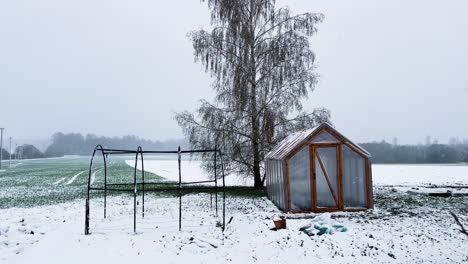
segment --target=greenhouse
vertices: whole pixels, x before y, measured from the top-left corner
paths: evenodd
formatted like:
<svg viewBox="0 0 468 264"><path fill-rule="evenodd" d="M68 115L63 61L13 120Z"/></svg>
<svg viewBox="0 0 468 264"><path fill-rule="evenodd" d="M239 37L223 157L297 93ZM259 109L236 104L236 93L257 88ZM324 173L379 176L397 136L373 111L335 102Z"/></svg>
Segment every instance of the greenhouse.
<svg viewBox="0 0 468 264"><path fill-rule="evenodd" d="M288 136L266 155L265 162L267 192L269 199L283 211L296 213L305 212L344 211L358 211L373 208L372 175L371 171L370 154L360 146L350 141L329 124L324 123L319 126L294 133Z"/></svg>

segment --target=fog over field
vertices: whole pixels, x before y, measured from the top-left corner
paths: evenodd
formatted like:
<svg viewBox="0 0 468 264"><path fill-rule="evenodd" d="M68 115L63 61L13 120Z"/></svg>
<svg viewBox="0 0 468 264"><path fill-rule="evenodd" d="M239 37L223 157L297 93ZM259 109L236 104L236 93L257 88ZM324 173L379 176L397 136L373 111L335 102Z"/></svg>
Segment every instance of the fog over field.
<svg viewBox="0 0 468 264"><path fill-rule="evenodd" d="M97 1L22 0L2 2L0 10L0 90L2 110L13 109L0 116L0 125L6 127L7 136L27 140L47 139L56 131L90 133L109 136L135 135L154 140L183 137L181 131L173 119L174 113L185 109L194 110L200 98L209 98L213 96L210 86L212 80L198 64L193 63L193 48L187 36L188 31L210 26L208 9L198 1L101 0ZM278 6L288 5L295 14L308 11L325 13L325 21L318 25L318 34L312 37L312 47L317 56L316 71L321 77L315 91L304 105L307 111L319 106L330 108L335 126L357 142L366 142L397 137L401 143L424 143L424 138L428 135L442 143L453 137L466 138L468 109L466 103L468 96L468 81L464 77L468 64L468 34L464 33L468 25L465 12L468 8L468 2L461 0L372 1L280 0Z"/></svg>
<svg viewBox="0 0 468 264"><path fill-rule="evenodd" d="M0 263L36 264L71 263L197 263L376 263L468 263L468 33L468 0L188 0L168 1L140 0L0 0Z"/></svg>

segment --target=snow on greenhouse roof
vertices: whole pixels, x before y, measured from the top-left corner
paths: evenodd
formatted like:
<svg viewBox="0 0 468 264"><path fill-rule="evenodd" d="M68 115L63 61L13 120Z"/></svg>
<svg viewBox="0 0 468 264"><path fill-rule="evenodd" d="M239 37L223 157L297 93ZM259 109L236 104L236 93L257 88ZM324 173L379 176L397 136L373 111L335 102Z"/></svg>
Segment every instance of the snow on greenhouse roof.
<svg viewBox="0 0 468 264"><path fill-rule="evenodd" d="M307 139L318 127L319 126L309 129L305 129L291 134L284 139L266 155L266 158L275 159L282 159L286 156L294 149L303 143L305 139Z"/></svg>
<svg viewBox="0 0 468 264"><path fill-rule="evenodd" d="M271 159L283 159L287 157L291 153L304 144L311 138L323 129L326 128L333 131L333 132L341 137L345 141L353 146L365 156L370 157L370 154L364 149L360 146L354 143L345 137L335 129L331 125L327 123L323 123L320 125L312 128L299 131L289 135L270 151L265 157Z"/></svg>

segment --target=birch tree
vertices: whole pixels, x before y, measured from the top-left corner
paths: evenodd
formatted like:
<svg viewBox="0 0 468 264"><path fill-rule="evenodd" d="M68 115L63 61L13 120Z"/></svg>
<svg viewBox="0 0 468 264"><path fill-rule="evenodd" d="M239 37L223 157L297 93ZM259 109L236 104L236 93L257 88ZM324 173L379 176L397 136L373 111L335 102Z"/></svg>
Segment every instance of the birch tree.
<svg viewBox="0 0 468 264"><path fill-rule="evenodd" d="M226 171L248 176L253 176L255 188L263 187L263 160L267 152L288 134L303 128L310 127L329 120L330 114L327 109L317 108L311 112L304 112L302 103L314 89L318 79L314 67L315 55L311 48L310 37L317 32L316 25L324 19L323 14L313 13L292 14L287 7L277 8L274 0L204 0L211 13L211 30L190 31L189 35L193 43L195 61L201 63L214 80L212 86L216 93L213 103L203 99L195 114L187 111L176 114L176 120L187 136L192 146L198 148L211 148L217 146L223 149ZM213 164L206 162L205 169L213 170Z"/></svg>

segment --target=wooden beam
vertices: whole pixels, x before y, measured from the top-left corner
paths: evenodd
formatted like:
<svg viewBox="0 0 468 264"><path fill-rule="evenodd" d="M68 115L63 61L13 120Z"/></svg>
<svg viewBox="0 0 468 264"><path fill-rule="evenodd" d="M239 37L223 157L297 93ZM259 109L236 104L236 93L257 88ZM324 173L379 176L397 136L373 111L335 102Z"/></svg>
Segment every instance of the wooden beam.
<svg viewBox="0 0 468 264"><path fill-rule="evenodd" d="M336 147L337 165L338 188L339 208L342 209L344 208L343 189L343 184L342 165L342 157L341 144Z"/></svg>
<svg viewBox="0 0 468 264"><path fill-rule="evenodd" d="M302 148L309 146L306 144L300 144L302 145L298 145L294 150L283 159L288 160L289 160L298 153L304 149Z"/></svg>
<svg viewBox="0 0 468 264"><path fill-rule="evenodd" d="M333 136L337 141L338 142L343 142L348 141L344 137L338 134L334 131L330 129L325 127L325 128L322 129L327 132Z"/></svg>
<svg viewBox="0 0 468 264"><path fill-rule="evenodd" d="M311 209L314 210L316 209L316 186L315 167L315 163L314 148L312 145L309 145L309 150L310 176L310 185L311 205Z"/></svg>
<svg viewBox="0 0 468 264"><path fill-rule="evenodd" d="M370 208L370 204L369 185L369 167L368 160L365 160L365 167L364 169L365 173L364 178L365 176L365 188L366 194L365 192L366 198L366 208Z"/></svg>
<svg viewBox="0 0 468 264"><path fill-rule="evenodd" d="M315 210L291 210L290 213L297 214L309 213L326 212L362 212L368 210L365 208L350 208L346 209L330 208L319 208ZM294 217L291 218L294 219Z"/></svg>
<svg viewBox="0 0 468 264"><path fill-rule="evenodd" d="M286 156L285 159L289 159L295 155L296 154L304 148L302 147L309 146L316 137L318 137L318 136L323 129L321 129L319 130L314 132L309 138L304 140L304 142L297 146L296 149L291 150L291 153Z"/></svg>
<svg viewBox="0 0 468 264"><path fill-rule="evenodd" d="M343 144L344 144L359 155L365 159L368 159L368 157L362 153L362 152L357 149L352 145L347 142L343 142Z"/></svg>
<svg viewBox="0 0 468 264"><path fill-rule="evenodd" d="M339 144L341 143L331 142L327 142L325 143L311 143L311 144L316 146L319 147L335 147Z"/></svg>
<svg viewBox="0 0 468 264"><path fill-rule="evenodd" d="M329 177L324 165L320 156L316 148L315 153L316 155L321 167L325 177L330 190L335 201L337 207L339 205L337 197L332 185Z"/></svg>
<svg viewBox="0 0 468 264"><path fill-rule="evenodd" d="M369 159L366 159L365 162L365 176L366 186L365 184L366 190L366 196L367 200L366 203L366 207L369 209L373 208L373 195L372 176L372 172L371 163Z"/></svg>
<svg viewBox="0 0 468 264"><path fill-rule="evenodd" d="M340 143L345 144L349 147L354 151L356 152L361 156L365 158L369 158L364 153L353 145L348 142L351 142L344 137L345 136L340 135L338 131L335 131L329 128L324 128L324 130L328 132L334 136L335 138L339 139Z"/></svg>

